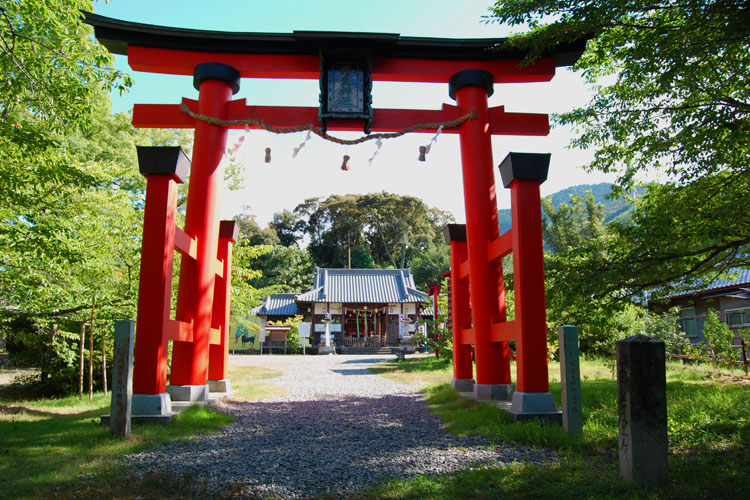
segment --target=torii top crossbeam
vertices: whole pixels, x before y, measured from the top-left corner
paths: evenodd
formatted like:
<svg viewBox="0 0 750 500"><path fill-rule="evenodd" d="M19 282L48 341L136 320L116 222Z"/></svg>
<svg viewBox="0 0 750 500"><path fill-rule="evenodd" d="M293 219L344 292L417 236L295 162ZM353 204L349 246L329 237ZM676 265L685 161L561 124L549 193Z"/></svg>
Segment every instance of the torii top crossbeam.
<svg viewBox="0 0 750 500"><path fill-rule="evenodd" d="M395 34L304 31L295 31L290 34L211 31L166 27L123 21L85 12L86 22L94 27L97 39L113 53L127 55L132 68L137 71L173 74L192 75L196 65L205 61L221 62L235 67L243 77L318 79L320 72L320 51L333 45L372 51L372 80L391 81L447 83L451 75L465 69L484 69L493 74L495 84L550 81L556 67L573 65L583 51L586 40L560 45L530 65L519 66L526 54L517 50L503 49L505 38L461 39L406 37Z"/></svg>
<svg viewBox="0 0 750 500"><path fill-rule="evenodd" d="M234 67L244 78L321 79L322 54L327 50L344 47L348 50L367 53L369 75L373 81L447 83L452 75L467 69L485 70L492 75L494 83L548 82L554 76L556 67L572 65L584 49L585 40L559 46L530 64L523 65L524 52L504 48L506 38L462 39L403 37L397 34L297 31L288 34L224 32L165 27L117 20L85 12L87 23L94 27L97 39L113 53L127 55L132 70L154 73L192 75L199 64L207 62L221 63ZM241 120L250 116L279 128L318 122L332 130L348 131L362 130L361 121L331 118L325 122L319 117L319 108L302 107L247 106L242 98L231 102L226 115L226 120ZM370 129L382 132L395 132L417 122L446 122L457 119L460 114L456 106L443 105L441 110L370 109ZM549 134L547 114L507 113L500 107L491 108L490 133L542 136ZM193 128L195 121L177 105L135 105L133 123L136 127ZM183 104L197 113L197 101L183 98ZM446 133L456 133L458 129L445 129ZM229 128L243 128L245 125L234 125Z"/></svg>

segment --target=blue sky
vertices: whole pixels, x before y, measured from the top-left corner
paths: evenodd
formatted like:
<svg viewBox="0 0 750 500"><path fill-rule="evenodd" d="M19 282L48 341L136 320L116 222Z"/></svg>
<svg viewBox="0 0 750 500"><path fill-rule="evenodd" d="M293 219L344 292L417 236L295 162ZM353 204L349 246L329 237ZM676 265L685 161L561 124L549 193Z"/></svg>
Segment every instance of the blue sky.
<svg viewBox="0 0 750 500"><path fill-rule="evenodd" d="M274 212L293 208L306 198L341 194L385 191L421 197L428 205L451 211L459 222L464 222L459 146L456 135L441 135L433 146L427 162L417 162L418 146L427 144L432 136L427 134L411 134L402 138L385 141L373 165L367 166L376 146L372 143L346 148L314 137L294 160L291 151L304 140L304 134L276 135L261 131L250 131L236 156L246 167L244 189L225 193L222 202L222 217L227 218L242 211L255 214L261 226L270 221ZM112 0L97 4L96 13L109 17L143 23L205 30L288 33L297 30L372 32L431 37L462 38L504 37L511 33L507 27L483 22L482 17L487 14L488 0L382 0L375 2L328 0L212 0ZM570 130L557 128L546 138L529 138L506 136L493 138L494 163L498 164L509 151L550 152L552 157L548 181L541 186L543 196L575 184L602 182L611 179L603 174L587 174L579 167L591 159L590 152L567 150ZM496 85L490 106L504 105L507 111L553 113L586 103L590 95L576 74L558 67L558 73L550 83ZM125 56L118 56L117 66L131 74L135 84L126 96L112 95L113 111L129 110L136 103L179 103L182 97L197 98L191 77L137 73L129 69ZM249 105L318 106L318 81L243 79L237 98L246 98ZM444 103L454 104L448 95L447 84L413 84L376 82L373 89L373 105L382 108L438 109ZM345 172L339 169L343 154L351 155L351 171ZM509 194L501 189L498 198L499 208L509 207ZM263 163L263 150L272 147L273 163ZM230 134L229 145L236 143L242 132L234 131ZM359 135L341 133L342 138ZM497 185L502 186L496 170Z"/></svg>

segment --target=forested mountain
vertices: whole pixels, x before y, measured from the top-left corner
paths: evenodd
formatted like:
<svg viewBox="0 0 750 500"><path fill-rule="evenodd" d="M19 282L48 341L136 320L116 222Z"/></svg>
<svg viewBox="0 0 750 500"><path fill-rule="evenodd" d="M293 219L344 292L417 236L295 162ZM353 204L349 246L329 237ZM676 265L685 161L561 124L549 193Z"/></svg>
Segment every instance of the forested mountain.
<svg viewBox="0 0 750 500"><path fill-rule="evenodd" d="M611 192L612 184L608 183L599 183L597 184L583 184L570 187L547 196L556 208L562 203L569 203L571 195L577 195L583 197L587 191L591 191L596 202L604 205L605 223L618 219L627 218L632 211L633 207L627 200L621 197L617 199L608 199L607 195ZM501 233L506 231L511 228L511 213L510 209L502 209L498 211ZM642 188L636 192L643 193Z"/></svg>

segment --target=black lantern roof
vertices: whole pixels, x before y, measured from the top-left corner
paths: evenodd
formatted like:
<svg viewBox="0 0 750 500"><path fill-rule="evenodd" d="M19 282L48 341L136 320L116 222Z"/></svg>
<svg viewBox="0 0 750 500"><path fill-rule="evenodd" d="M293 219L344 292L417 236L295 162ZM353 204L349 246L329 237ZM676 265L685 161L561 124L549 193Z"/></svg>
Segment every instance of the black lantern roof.
<svg viewBox="0 0 750 500"><path fill-rule="evenodd" d="M296 31L289 33L268 33L230 32L177 28L145 24L113 19L84 11L85 22L93 26L98 40L111 52L117 54L126 54L128 45L170 49L212 52L262 54L317 55L321 49L336 46L370 50L374 57L469 60L516 60L525 58L527 54L516 49L503 49L506 38L458 39L415 37L407 37L396 34L340 32ZM570 66L579 58L585 48L586 38L566 44L562 44L543 56L556 58L556 66Z"/></svg>

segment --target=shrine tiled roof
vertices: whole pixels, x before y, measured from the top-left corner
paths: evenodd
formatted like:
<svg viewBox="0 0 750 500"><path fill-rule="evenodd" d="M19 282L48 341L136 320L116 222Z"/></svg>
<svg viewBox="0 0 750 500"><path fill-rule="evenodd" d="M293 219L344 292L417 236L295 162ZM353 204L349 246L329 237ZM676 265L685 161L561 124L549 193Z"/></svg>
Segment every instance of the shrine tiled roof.
<svg viewBox="0 0 750 500"><path fill-rule="evenodd" d="M313 290L297 296L297 302L368 303L421 303L427 298L427 294L416 289L413 277L409 269L339 269L317 268L315 277Z"/></svg>
<svg viewBox="0 0 750 500"><path fill-rule="evenodd" d="M694 283L688 288L667 296L668 299L698 294L703 294L711 292L719 292L743 286L750 289L750 269L738 268L733 268L727 270L724 274L709 282L698 282Z"/></svg>
<svg viewBox="0 0 750 500"><path fill-rule="evenodd" d="M296 294L273 294L266 298L265 297L265 302L251 311L254 314L261 316L294 316L299 312L295 300Z"/></svg>

